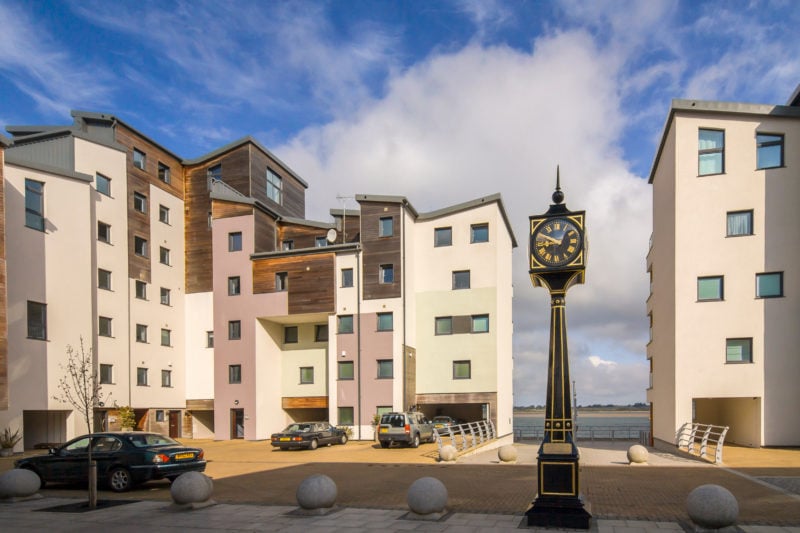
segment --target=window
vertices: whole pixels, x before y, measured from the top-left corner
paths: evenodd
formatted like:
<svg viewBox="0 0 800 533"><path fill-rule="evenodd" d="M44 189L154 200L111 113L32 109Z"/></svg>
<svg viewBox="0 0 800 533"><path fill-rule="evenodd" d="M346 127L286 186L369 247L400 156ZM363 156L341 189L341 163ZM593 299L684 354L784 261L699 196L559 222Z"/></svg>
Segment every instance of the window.
<svg viewBox="0 0 800 533"><path fill-rule="evenodd" d="M379 266L379 283L384 284L390 284L394 282L394 272L392 264L384 264Z"/></svg>
<svg viewBox="0 0 800 533"><path fill-rule="evenodd" d="M282 243L282 250L286 251L294 249L294 241L292 240L283 240Z"/></svg>
<svg viewBox="0 0 800 533"><path fill-rule="evenodd" d="M347 426L354 426L354 407L338 407L338 425Z"/></svg>
<svg viewBox="0 0 800 533"><path fill-rule="evenodd" d="M757 169L779 168L783 166L783 150L784 136L780 134L764 134L756 133L757 147Z"/></svg>
<svg viewBox="0 0 800 533"><path fill-rule="evenodd" d="M353 315L342 315L338 317L338 327L337 332L340 334L346 334L353 333Z"/></svg>
<svg viewBox="0 0 800 533"><path fill-rule="evenodd" d="M168 307L171 303L171 290L167 288L161 287L160 290L160 303L163 305L167 305Z"/></svg>
<svg viewBox="0 0 800 533"><path fill-rule="evenodd" d="M282 204L282 178L273 172L268 167L267 172L267 197L271 200L279 204Z"/></svg>
<svg viewBox="0 0 800 533"><path fill-rule="evenodd" d="M314 367L300 367L300 384L314 384Z"/></svg>
<svg viewBox="0 0 800 533"><path fill-rule="evenodd" d="M137 280L135 283L135 295L137 299L147 300L147 293L146 288L147 286L145 282Z"/></svg>
<svg viewBox="0 0 800 533"><path fill-rule="evenodd" d="M136 236L134 238L134 253L139 256L148 257L148 241L142 237Z"/></svg>
<svg viewBox="0 0 800 533"><path fill-rule="evenodd" d="M229 384L241 384L242 380L241 365L238 364L234 365L229 365Z"/></svg>
<svg viewBox="0 0 800 533"><path fill-rule="evenodd" d="M242 232L233 232L228 234L228 242L229 252L240 251L242 250Z"/></svg>
<svg viewBox="0 0 800 533"><path fill-rule="evenodd" d="M211 187L211 183L215 181L222 181L222 166L223 165L219 164L208 168L207 173L208 184L209 190Z"/></svg>
<svg viewBox="0 0 800 533"><path fill-rule="evenodd" d="M344 288L349 287L353 287L353 269L349 268L346 269L342 269L341 274L341 286Z"/></svg>
<svg viewBox="0 0 800 533"><path fill-rule="evenodd" d="M453 290L466 289L470 289L470 270L464 271L453 271L452 278L452 286Z"/></svg>
<svg viewBox="0 0 800 533"><path fill-rule="evenodd" d="M701 176L705 175L720 174L724 172L724 131L719 130L699 129L699 140L698 147L699 153L698 158L698 174Z"/></svg>
<svg viewBox="0 0 800 533"><path fill-rule="evenodd" d="M714 276L712 277L699 277L697 280L697 297L698 301L722 300L724 296L723 287L723 276Z"/></svg>
<svg viewBox="0 0 800 533"><path fill-rule="evenodd" d="M377 379L393 379L393 362L390 358L389 360L377 360Z"/></svg>
<svg viewBox="0 0 800 533"><path fill-rule="evenodd" d="M146 165L146 154L140 150L133 148L133 162L134 166L140 169L144 170Z"/></svg>
<svg viewBox="0 0 800 533"><path fill-rule="evenodd" d="M393 313L389 312L387 313L377 313L377 331L393 331Z"/></svg>
<svg viewBox="0 0 800 533"><path fill-rule="evenodd" d="M752 209L747 211L743 211L727 212L727 236L732 236L753 235L753 213Z"/></svg>
<svg viewBox="0 0 800 533"><path fill-rule="evenodd" d="M467 360L460 361L453 361L453 379L471 379L471 361Z"/></svg>
<svg viewBox="0 0 800 533"><path fill-rule="evenodd" d="M435 335L452 335L453 331L452 317L435 317Z"/></svg>
<svg viewBox="0 0 800 533"><path fill-rule="evenodd" d="M97 191L107 196L111 197L111 179L101 174L97 173L95 183Z"/></svg>
<svg viewBox="0 0 800 533"><path fill-rule="evenodd" d="M233 276L228 278L228 296L240 295L240 276Z"/></svg>
<svg viewBox="0 0 800 533"><path fill-rule="evenodd" d="M148 368L138 367L137 370L137 386L148 386Z"/></svg>
<svg viewBox="0 0 800 533"><path fill-rule="evenodd" d="M327 324L323 325L315 325L315 342L327 342L329 338L328 331L328 325Z"/></svg>
<svg viewBox="0 0 800 533"><path fill-rule="evenodd" d="M136 324L136 342L147 343L147 326L140 324Z"/></svg>
<svg viewBox="0 0 800 533"><path fill-rule="evenodd" d="M111 226L108 224L102 222L98 222L97 229L98 237L97 237L99 241L110 244L111 242Z"/></svg>
<svg viewBox="0 0 800 533"><path fill-rule="evenodd" d="M170 370L161 370L161 386L164 387L168 387L166 388L172 387L171 376L172 371ZM162 419L163 417L163 411L162 413Z"/></svg>
<svg viewBox="0 0 800 533"><path fill-rule="evenodd" d="M111 272L103 269L98 269L98 288L108 290L112 290L111 283Z"/></svg>
<svg viewBox="0 0 800 533"><path fill-rule="evenodd" d="M27 301L27 337L31 339L36 339L47 340L47 323L46 304L31 301Z"/></svg>
<svg viewBox="0 0 800 533"><path fill-rule="evenodd" d="M160 263L170 266L170 251L169 249L164 247L160 247L159 254Z"/></svg>
<svg viewBox="0 0 800 533"><path fill-rule="evenodd" d="M288 344L289 343L298 343L298 326L284 326L284 343Z"/></svg>
<svg viewBox="0 0 800 533"><path fill-rule="evenodd" d="M25 226L44 232L44 207L43 194L44 184L33 180L25 179Z"/></svg>
<svg viewBox="0 0 800 533"><path fill-rule="evenodd" d="M783 272L775 272L773 273L764 273L756 274L756 297L759 298L783 297Z"/></svg>
<svg viewBox="0 0 800 533"><path fill-rule="evenodd" d="M169 224L170 220L170 209L163 205L159 205L159 221L166 224Z"/></svg>
<svg viewBox="0 0 800 533"><path fill-rule="evenodd" d="M141 213L147 213L147 197L140 193L134 191L133 201L133 205L135 210Z"/></svg>
<svg viewBox="0 0 800 533"><path fill-rule="evenodd" d="M158 161L158 179L167 184L171 183L171 179L170 168L166 165Z"/></svg>
<svg viewBox="0 0 800 533"><path fill-rule="evenodd" d="M317 236L316 238L315 236L315 247L326 247L328 244L327 237L323 236L321 237Z"/></svg>
<svg viewBox="0 0 800 533"><path fill-rule="evenodd" d="M288 288L288 272L278 272L275 276L276 291L286 291Z"/></svg>
<svg viewBox="0 0 800 533"><path fill-rule="evenodd" d="M99 378L101 384L113 384L113 365L109 364L100 364L99 367L100 371L99 374L100 374Z"/></svg>
<svg viewBox="0 0 800 533"><path fill-rule="evenodd" d="M354 363L351 361L343 361L338 363L337 367L338 369L338 380L354 380Z"/></svg>
<svg viewBox="0 0 800 533"><path fill-rule="evenodd" d="M207 331L206 334L206 347L209 348L213 348L214 346L214 332L212 331Z"/></svg>
<svg viewBox="0 0 800 533"><path fill-rule="evenodd" d="M389 237L393 235L393 217L383 217L379 219L379 237Z"/></svg>
<svg viewBox="0 0 800 533"><path fill-rule="evenodd" d="M161 331L161 346L171 347L171 330L162 328Z"/></svg>
<svg viewBox="0 0 800 533"><path fill-rule="evenodd" d="M98 318L98 335L105 337L113 337L112 324L112 319L108 317L100 316Z"/></svg>
<svg viewBox="0 0 800 533"><path fill-rule="evenodd" d="M434 228L434 247L452 246L452 227L445 227L443 228Z"/></svg>
<svg viewBox="0 0 800 533"><path fill-rule="evenodd" d="M228 321L228 336L229 340L237 340L241 339L241 320Z"/></svg>
<svg viewBox="0 0 800 533"><path fill-rule="evenodd" d="M489 315L473 315L471 322L471 333L485 333L489 332Z"/></svg>
<svg viewBox="0 0 800 533"><path fill-rule="evenodd" d="M164 422L165 420L164 410L156 410L155 413L155 418L156 422Z"/></svg>
<svg viewBox="0 0 800 533"><path fill-rule="evenodd" d="M726 363L752 363L752 338L730 338L726 340Z"/></svg>
<svg viewBox="0 0 800 533"><path fill-rule="evenodd" d="M471 243L481 243L489 241L489 228L488 224L473 224L471 227Z"/></svg>

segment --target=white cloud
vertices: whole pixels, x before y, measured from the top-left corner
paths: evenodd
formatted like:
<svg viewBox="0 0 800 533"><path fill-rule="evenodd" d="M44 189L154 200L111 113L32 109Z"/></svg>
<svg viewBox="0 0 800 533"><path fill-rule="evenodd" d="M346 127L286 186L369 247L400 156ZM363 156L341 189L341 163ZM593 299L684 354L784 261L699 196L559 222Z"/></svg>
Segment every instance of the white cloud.
<svg viewBox="0 0 800 533"><path fill-rule="evenodd" d="M607 367L614 367L618 365L618 362L604 360L598 356L592 355L586 358L589 363L590 363L592 367L597 368L602 366Z"/></svg>

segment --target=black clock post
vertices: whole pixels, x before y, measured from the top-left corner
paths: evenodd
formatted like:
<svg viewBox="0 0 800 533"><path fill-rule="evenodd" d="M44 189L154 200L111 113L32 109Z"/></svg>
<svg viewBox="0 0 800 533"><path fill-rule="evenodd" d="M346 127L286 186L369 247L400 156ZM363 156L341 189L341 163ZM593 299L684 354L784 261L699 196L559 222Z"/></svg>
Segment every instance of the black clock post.
<svg viewBox="0 0 800 533"><path fill-rule="evenodd" d="M579 492L579 453L574 441L574 431L571 401L565 306L566 291L572 286L584 282L585 263L587 254L584 223L585 211L572 212L563 204L564 196L560 188L560 177L557 171L556 189L552 196L553 203L544 215L530 216L530 275L534 287L548 288L551 299L551 318L544 437L538 453L537 466L538 489L536 499L526 513L528 526L589 529L591 517Z"/></svg>

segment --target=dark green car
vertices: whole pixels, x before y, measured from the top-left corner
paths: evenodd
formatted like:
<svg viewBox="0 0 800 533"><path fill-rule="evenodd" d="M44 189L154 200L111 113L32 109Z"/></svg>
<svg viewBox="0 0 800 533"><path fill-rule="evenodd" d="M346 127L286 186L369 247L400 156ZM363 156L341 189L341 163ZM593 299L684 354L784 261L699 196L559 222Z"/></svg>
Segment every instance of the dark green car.
<svg viewBox="0 0 800 533"><path fill-rule="evenodd" d="M206 465L203 449L187 447L169 437L155 433L137 432L105 432L78 437L57 448L51 448L49 454L29 457L15 461L15 467L30 470L36 473L41 480L42 488L47 483L76 483L88 481L88 446L92 445L92 458L97 464L97 481L104 481L113 492L124 492L137 484L152 480L166 479L173 480L183 473L191 471L204 472Z"/></svg>

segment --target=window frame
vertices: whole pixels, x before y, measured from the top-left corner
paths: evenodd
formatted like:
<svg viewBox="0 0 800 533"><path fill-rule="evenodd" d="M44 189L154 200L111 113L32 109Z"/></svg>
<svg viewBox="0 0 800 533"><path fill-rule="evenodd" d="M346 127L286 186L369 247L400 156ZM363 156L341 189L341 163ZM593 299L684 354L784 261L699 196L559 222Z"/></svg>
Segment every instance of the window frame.
<svg viewBox="0 0 800 533"><path fill-rule="evenodd" d="M164 265L171 266L170 257L170 249L162 246L159 246L159 262Z"/></svg>
<svg viewBox="0 0 800 533"><path fill-rule="evenodd" d="M214 349L214 332L213 330L210 330L206 331L206 348Z"/></svg>
<svg viewBox="0 0 800 533"><path fill-rule="evenodd" d="M228 320L228 340L241 340L241 335L242 334L241 327L241 320Z"/></svg>
<svg viewBox="0 0 800 533"><path fill-rule="evenodd" d="M354 329L353 314L347 315L337 315L337 334L354 334ZM349 322L349 327L343 329L343 326L348 324Z"/></svg>
<svg viewBox="0 0 800 533"><path fill-rule="evenodd" d="M111 231L112 227L111 225L101 221L97 221L97 240L107 244L111 244Z"/></svg>
<svg viewBox="0 0 800 533"><path fill-rule="evenodd" d="M452 225L447 227L434 228L434 248L452 246ZM446 235L446 238L440 238L440 234L442 236Z"/></svg>
<svg viewBox="0 0 800 533"><path fill-rule="evenodd" d="M751 210L744 210L730 211L726 212L726 237L741 237L754 235L754 210L750 209ZM749 228L749 232L745 233L736 233L731 231L732 223L733 223L732 218L738 215L747 215Z"/></svg>
<svg viewBox="0 0 800 533"><path fill-rule="evenodd" d="M25 190L25 226L32 229L43 232L45 231L45 214L44 193L45 183L40 181L25 178L24 184ZM38 205L33 206L29 204L34 202Z"/></svg>
<svg viewBox="0 0 800 533"><path fill-rule="evenodd" d="M393 359L378 359L376 362L377 368L376 379L394 379L393 368ZM382 372L382 369L386 370L385 369L387 362L389 371L387 376L385 372Z"/></svg>
<svg viewBox="0 0 800 533"><path fill-rule="evenodd" d="M242 236L242 232L228 232L228 251L233 252L242 251L242 247L243 241Z"/></svg>
<svg viewBox="0 0 800 533"><path fill-rule="evenodd" d="M394 284L394 264L379 264L379 284L385 285Z"/></svg>
<svg viewBox="0 0 800 533"><path fill-rule="evenodd" d="M172 370L166 369L161 369L161 388L172 388L172 379L171 381L172 374Z"/></svg>
<svg viewBox="0 0 800 533"><path fill-rule="evenodd" d="M283 292L288 291L288 272L276 272L275 277L275 288L276 292Z"/></svg>
<svg viewBox="0 0 800 533"><path fill-rule="evenodd" d="M147 156L145 152L136 148L133 148L133 152L132 161L134 167L144 171L146 167Z"/></svg>
<svg viewBox="0 0 800 533"><path fill-rule="evenodd" d="M102 337L113 338L113 318L100 315L98 315L98 336Z"/></svg>
<svg viewBox="0 0 800 533"><path fill-rule="evenodd" d="M352 288L354 285L354 268L342 268L341 271L341 288ZM345 274L348 272L349 276ZM349 284L347 283L349 280Z"/></svg>
<svg viewBox="0 0 800 533"><path fill-rule="evenodd" d="M775 168L783 168L785 165L784 156L785 152L784 147L784 141L785 135L783 134L760 132L756 132L756 170L765 170ZM778 164L768 166L761 163L762 151L777 146L779 149L779 159ZM759 140L760 137L770 137L778 140Z"/></svg>
<svg viewBox="0 0 800 533"><path fill-rule="evenodd" d="M166 184L171 184L171 170L169 166L159 161L158 162L158 179Z"/></svg>
<svg viewBox="0 0 800 533"><path fill-rule="evenodd" d="M139 343L148 343L148 326L143 324L138 324L138 322L135 326L135 341Z"/></svg>
<svg viewBox="0 0 800 533"><path fill-rule="evenodd" d="M756 299L762 299L779 298L784 297L784 271L776 271L774 272L770 272L756 273ZM778 292L775 294L761 294L760 285L759 280L769 276L769 277L778 276Z"/></svg>
<svg viewBox="0 0 800 533"><path fill-rule="evenodd" d="M753 337L740 337L738 338L726 338L726 345L725 364L753 364ZM740 360L730 359L730 352L731 348L736 348L736 345L731 343L737 343L741 341L744 343L739 346L742 347L747 346L747 351L748 359L741 358Z"/></svg>
<svg viewBox="0 0 800 533"><path fill-rule="evenodd" d="M170 225L170 209L162 204L159 204L159 221L165 224Z"/></svg>
<svg viewBox="0 0 800 533"><path fill-rule="evenodd" d="M467 290L471 288L471 270L459 270L457 271L452 271L452 290ZM459 277L465 274L466 276L467 285L459 287L458 282Z"/></svg>
<svg viewBox="0 0 800 533"><path fill-rule="evenodd" d="M242 384L242 364L228 364L228 384Z"/></svg>
<svg viewBox="0 0 800 533"><path fill-rule="evenodd" d="M726 143L725 136L725 130L716 128L698 128L698 166L697 168L698 176L703 176L720 175L725 173L725 147ZM712 132L721 134L722 143L720 148L701 148L702 139L701 138L702 132ZM720 160L719 167L719 171L709 172L703 172L702 170L703 156L707 156L719 153Z"/></svg>
<svg viewBox="0 0 800 533"><path fill-rule="evenodd" d="M713 276L701 276L697 277L697 294L696 292L697 302L722 301L724 300L724 275L715 275ZM718 295L714 297L701 297L701 282L708 281L712 281L717 279L718 283Z"/></svg>
<svg viewBox="0 0 800 533"><path fill-rule="evenodd" d="M284 335L283 344L299 344L299 327L295 325L296 326L284 326L283 331Z"/></svg>
<svg viewBox="0 0 800 533"><path fill-rule="evenodd" d="M378 237L383 238L392 237L394 234L394 216L388 216L386 217L379 217ZM388 222L388 228L386 225Z"/></svg>
<svg viewBox="0 0 800 533"><path fill-rule="evenodd" d="M316 324L315 327L315 342L329 342L329 328L327 324ZM321 334L324 330L324 335Z"/></svg>
<svg viewBox="0 0 800 533"><path fill-rule="evenodd" d="M267 198L279 205L283 205L283 181L281 176L274 172L267 166L266 173L266 192Z"/></svg>
<svg viewBox="0 0 800 533"><path fill-rule="evenodd" d="M137 381L136 385L139 386L145 386L143 387L149 386L148 371L148 367L138 367L136 372L137 376Z"/></svg>
<svg viewBox="0 0 800 533"><path fill-rule="evenodd" d="M478 314L476 315L472 315L471 318L470 332L474 334L479 334L490 333L490 319L489 314ZM485 330L481 329L476 329L476 321L481 321L479 320L485 319Z"/></svg>
<svg viewBox="0 0 800 533"><path fill-rule="evenodd" d="M147 300L147 283L143 281L139 280L135 280L135 290L134 294L136 299ZM142 289L140 292L140 288Z"/></svg>
<svg viewBox="0 0 800 533"><path fill-rule="evenodd" d="M137 235L134 235L134 255L145 258L149 258L149 246L148 239Z"/></svg>
<svg viewBox="0 0 800 533"><path fill-rule="evenodd" d="M316 236L315 239L315 247L318 248L327 247L328 245L328 241L326 236Z"/></svg>
<svg viewBox="0 0 800 533"><path fill-rule="evenodd" d="M172 347L171 340L171 330L166 328L161 328L161 346L166 347Z"/></svg>
<svg viewBox="0 0 800 533"><path fill-rule="evenodd" d="M113 364L99 363L98 378L100 384L114 384L114 379Z"/></svg>
<svg viewBox="0 0 800 533"><path fill-rule="evenodd" d="M376 314L376 331L381 332L388 332L393 331L393 312L380 312ZM385 324L386 320L388 320L388 324Z"/></svg>
<svg viewBox="0 0 800 533"><path fill-rule="evenodd" d="M453 376L452 380L467 380L471 379L471 360L454 360L452 370ZM459 376L457 370L458 366L463 366L464 364L468 374L465 376Z"/></svg>
<svg viewBox="0 0 800 533"><path fill-rule="evenodd" d="M281 240L281 250L284 251L289 251L294 249L294 240L292 239Z"/></svg>
<svg viewBox="0 0 800 533"><path fill-rule="evenodd" d="M95 178L95 190L99 193L104 195L111 198L111 178L108 177L100 173L96 173ZM101 183L103 184L101 187Z"/></svg>
<svg viewBox="0 0 800 533"><path fill-rule="evenodd" d="M337 364L337 380L342 381L353 381L355 378L355 367L353 361L338 361ZM349 368L349 376L348 378L346 371L343 375L342 369L346 369Z"/></svg>
<svg viewBox="0 0 800 533"><path fill-rule="evenodd" d="M227 285L228 289L228 296L236 296L241 295L241 280L240 276L229 276Z"/></svg>
<svg viewBox="0 0 800 533"><path fill-rule="evenodd" d="M489 234L489 222L472 224L471 223L470 230L470 244L482 243L486 243L490 241ZM483 230L485 230L485 238L482 237Z"/></svg>
<svg viewBox="0 0 800 533"><path fill-rule="evenodd" d="M354 407L350 406L339 406L337 409L337 418L339 426L354 426ZM346 413L350 413L346 417L342 415Z"/></svg>
<svg viewBox="0 0 800 533"><path fill-rule="evenodd" d="M435 317L434 332L436 336L453 335L453 316L442 316L440 317ZM448 332L440 332L439 327L440 322L442 324L449 324Z"/></svg>
<svg viewBox="0 0 800 533"><path fill-rule="evenodd" d="M147 199L147 195L134 190L133 197L133 209L137 212L143 214L147 214L148 210Z"/></svg>
<svg viewBox="0 0 800 533"><path fill-rule="evenodd" d="M299 368L299 385L307 385L314 384L314 366L303 366Z"/></svg>
<svg viewBox="0 0 800 533"><path fill-rule="evenodd" d="M28 300L26 308L27 339L48 340L47 331L47 304L45 303Z"/></svg>
<svg viewBox="0 0 800 533"><path fill-rule="evenodd" d="M171 306L171 289L163 287L160 287L160 305Z"/></svg>
<svg viewBox="0 0 800 533"><path fill-rule="evenodd" d="M103 290L112 291L112 272L98 267L98 288Z"/></svg>

